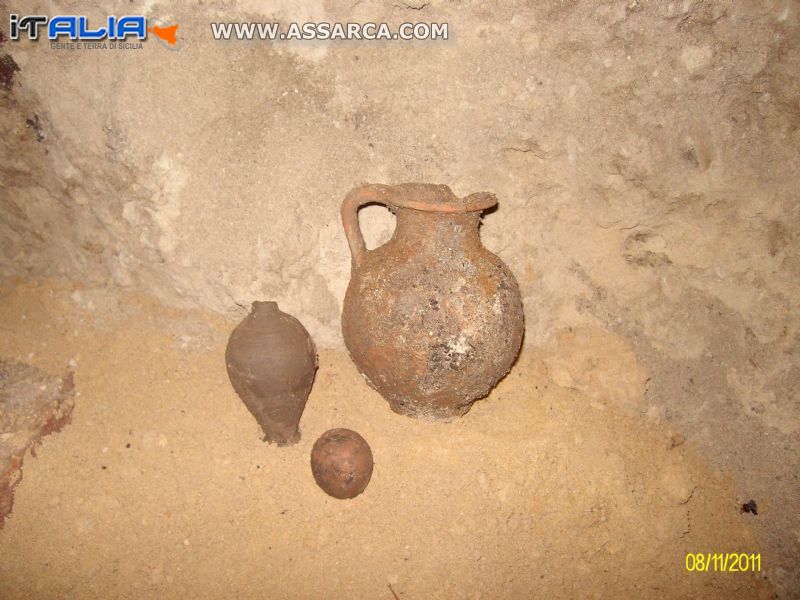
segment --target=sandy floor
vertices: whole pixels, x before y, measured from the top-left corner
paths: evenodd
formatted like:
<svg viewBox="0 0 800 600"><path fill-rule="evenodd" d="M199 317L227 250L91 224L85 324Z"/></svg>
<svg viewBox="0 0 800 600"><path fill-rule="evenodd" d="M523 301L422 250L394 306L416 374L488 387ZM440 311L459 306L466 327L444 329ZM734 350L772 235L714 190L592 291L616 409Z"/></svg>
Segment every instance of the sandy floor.
<svg viewBox="0 0 800 600"><path fill-rule="evenodd" d="M770 597L770 588L759 574L686 573L685 552L759 552L762 548L739 509L729 478L707 466L694 449L671 431L554 384L545 363L534 352L524 356L497 389L460 421L449 424L422 423L395 415L378 395L368 388L344 353L321 352L319 373L301 425L303 440L295 447L279 448L261 443L257 426L228 384L222 355L231 324L208 314L168 309L145 297L115 297L52 283L21 285L0 291L0 355L61 374L73 358L78 395L71 425L45 440L36 458L27 456L12 515L0 533L0 596L7 598L288 597L438 598L605 597ZM307 459L317 435L337 425L356 429L370 442L376 460L372 482L363 495L352 501L335 501L316 488Z"/></svg>

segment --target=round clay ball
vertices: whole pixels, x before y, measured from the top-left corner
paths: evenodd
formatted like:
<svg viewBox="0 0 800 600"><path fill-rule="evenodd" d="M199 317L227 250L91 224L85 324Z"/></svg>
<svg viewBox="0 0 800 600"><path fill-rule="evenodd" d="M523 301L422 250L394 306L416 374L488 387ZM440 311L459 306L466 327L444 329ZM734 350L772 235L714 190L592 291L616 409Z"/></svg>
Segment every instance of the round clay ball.
<svg viewBox="0 0 800 600"><path fill-rule="evenodd" d="M359 434L349 429L337 428L324 432L314 444L311 454L311 466L314 479L321 489L334 498L343 499L353 498L363 492L370 480L373 467L373 457L369 445Z"/></svg>

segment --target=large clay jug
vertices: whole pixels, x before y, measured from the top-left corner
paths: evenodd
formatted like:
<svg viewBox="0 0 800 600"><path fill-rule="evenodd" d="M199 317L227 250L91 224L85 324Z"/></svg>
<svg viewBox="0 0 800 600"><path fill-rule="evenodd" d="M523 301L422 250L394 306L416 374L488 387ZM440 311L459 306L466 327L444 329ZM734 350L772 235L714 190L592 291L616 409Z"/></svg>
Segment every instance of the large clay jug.
<svg viewBox="0 0 800 600"><path fill-rule="evenodd" d="M523 309L517 282L505 263L482 246L479 236L480 213L498 202L491 193L477 193L460 199L445 185L411 183L396 186L365 185L352 190L342 203L342 219L352 258L351 278L344 301L342 331L350 356L369 384L385 398L395 412L419 418L447 419L465 414L475 400L486 395L509 370L518 353L523 335ZM384 245L368 251L358 224L358 208L371 203L383 204L397 215L394 236Z"/></svg>

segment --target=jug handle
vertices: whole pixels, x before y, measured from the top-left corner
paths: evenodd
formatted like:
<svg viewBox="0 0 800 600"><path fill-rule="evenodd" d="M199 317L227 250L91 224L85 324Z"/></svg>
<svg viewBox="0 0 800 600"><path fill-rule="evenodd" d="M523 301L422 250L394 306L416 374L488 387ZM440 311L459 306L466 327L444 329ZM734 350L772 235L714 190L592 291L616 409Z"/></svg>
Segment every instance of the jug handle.
<svg viewBox="0 0 800 600"><path fill-rule="evenodd" d="M359 209L365 205L374 203L386 206L391 192L390 186L376 184L359 186L351 191L345 198L341 207L341 216L344 230L350 250L352 271L355 271L362 266L367 252L366 245L359 225L358 214Z"/></svg>

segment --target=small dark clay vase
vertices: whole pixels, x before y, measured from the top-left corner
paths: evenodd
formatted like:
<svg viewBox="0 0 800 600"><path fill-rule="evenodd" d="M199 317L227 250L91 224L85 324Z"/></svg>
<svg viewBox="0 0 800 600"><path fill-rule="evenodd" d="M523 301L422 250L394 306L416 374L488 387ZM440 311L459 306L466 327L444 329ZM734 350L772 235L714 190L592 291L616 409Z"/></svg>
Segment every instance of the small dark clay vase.
<svg viewBox="0 0 800 600"><path fill-rule="evenodd" d="M225 355L228 374L234 389L262 428L265 441L283 446L296 443L300 438L298 425L310 391L318 363L315 347L307 331L296 318L280 311L276 302L254 302L250 313L234 330L229 339Z"/></svg>

